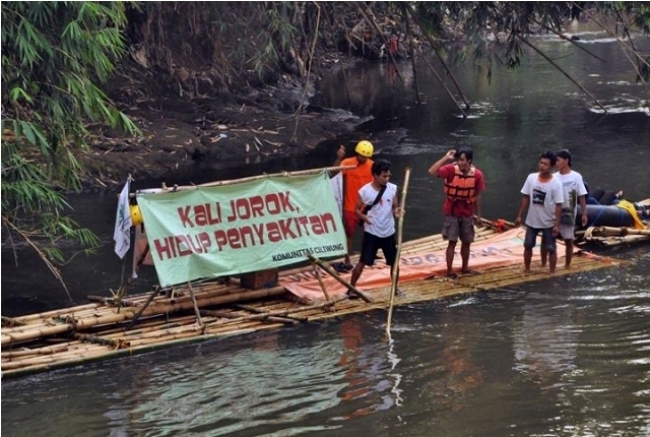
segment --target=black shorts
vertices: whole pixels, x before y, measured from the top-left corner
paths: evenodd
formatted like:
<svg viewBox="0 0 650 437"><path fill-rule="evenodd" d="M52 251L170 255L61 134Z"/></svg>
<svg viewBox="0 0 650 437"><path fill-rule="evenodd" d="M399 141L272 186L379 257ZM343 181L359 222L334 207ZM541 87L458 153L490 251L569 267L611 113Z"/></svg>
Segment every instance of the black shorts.
<svg viewBox="0 0 650 437"><path fill-rule="evenodd" d="M382 238L364 231L363 238L360 259L361 262L366 265L374 265L375 258L379 249L381 249L385 258L386 264L392 266L395 261L397 252L395 234L388 237Z"/></svg>

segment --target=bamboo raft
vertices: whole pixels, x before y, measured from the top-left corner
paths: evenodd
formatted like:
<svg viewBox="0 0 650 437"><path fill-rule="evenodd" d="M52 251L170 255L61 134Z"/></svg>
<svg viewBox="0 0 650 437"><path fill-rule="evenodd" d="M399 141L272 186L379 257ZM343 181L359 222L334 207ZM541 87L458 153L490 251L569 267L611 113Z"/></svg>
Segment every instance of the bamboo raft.
<svg viewBox="0 0 650 437"><path fill-rule="evenodd" d="M85 364L91 362L136 354L187 343L247 334L302 323L315 322L356 313L388 309L390 301L389 286L365 292L373 299L371 303L359 299L351 300L341 296L332 297L319 301L299 299L280 286L256 290L243 289L237 279L226 283L212 281L166 290L153 289L151 293L122 298L118 307L115 299L105 298L84 305L12 318L2 317L2 374L4 378L15 377ZM491 290L511 291L515 285L549 278L547 270L538 269L527 275L522 274L522 264L484 269L480 275L465 275L456 280L440 277L399 284L405 295L393 298L394 307ZM583 252L574 256L571 270L557 268L557 276L620 265L619 261ZM439 233L431 236L403 243L401 247L402 255L415 254L428 250L445 250L447 243ZM484 220L484 226L476 232L476 242L488 239L509 223L500 220L498 224ZM280 276L313 271L313 265L280 271Z"/></svg>
<svg viewBox="0 0 650 437"><path fill-rule="evenodd" d="M630 227L621 227L601 226L591 227L576 232L576 242L580 245L596 245L609 247L632 244L650 241L650 222L644 221L647 229L638 229ZM636 203L650 209L650 198Z"/></svg>

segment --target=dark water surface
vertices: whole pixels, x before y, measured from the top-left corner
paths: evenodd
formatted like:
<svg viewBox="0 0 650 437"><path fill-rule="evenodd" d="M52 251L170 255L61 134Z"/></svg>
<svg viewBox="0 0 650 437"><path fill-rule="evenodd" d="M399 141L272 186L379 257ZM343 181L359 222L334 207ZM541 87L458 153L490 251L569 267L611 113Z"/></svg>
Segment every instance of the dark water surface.
<svg viewBox="0 0 650 437"><path fill-rule="evenodd" d="M631 262L627 266L554 278L501 291L398 308L394 315L393 343L383 339L386 314L382 311L221 341L214 341L2 382L2 431L9 436L288 436L292 435L387 436L650 436L650 245L607 251L614 257ZM401 183L406 166L412 169L404 230L407 240L441 231L442 184L427 175L427 168L450 148L469 143L475 149L475 162L485 173L489 190L483 196L484 217L514 219L524 178L536 168L537 155L546 148L568 147L574 154L574 165L593 186L622 189L631 200L650 197L650 115L642 108L643 88L637 84L616 44L599 34L584 34L586 47L609 61L607 65L552 38L539 39L538 45L586 86L609 110L605 116L563 76L538 57L528 56L520 73L495 69L490 83L475 69L465 66L457 75L474 107L464 122L425 65L419 70L418 83L425 104L416 105L409 65L400 66L407 85L402 85L387 65L366 65L346 70L347 91L340 71L324 79L320 104L347 108L375 119L362 126L382 156L393 161L394 182ZM123 268L111 245L116 203L115 196L76 196L71 199L78 221L96 231L107 244L96 257L77 259L63 270L75 303L83 303L87 294L106 294L119 286ZM2 315L12 315L68 305L68 298L34 256L20 251L16 268L11 252L2 249ZM175 175L167 183L227 179L274 171L319 167L332 163L336 146L302 157L290 158L232 170L219 170L207 163L191 175ZM147 290L156 279L153 271L144 271L138 286Z"/></svg>

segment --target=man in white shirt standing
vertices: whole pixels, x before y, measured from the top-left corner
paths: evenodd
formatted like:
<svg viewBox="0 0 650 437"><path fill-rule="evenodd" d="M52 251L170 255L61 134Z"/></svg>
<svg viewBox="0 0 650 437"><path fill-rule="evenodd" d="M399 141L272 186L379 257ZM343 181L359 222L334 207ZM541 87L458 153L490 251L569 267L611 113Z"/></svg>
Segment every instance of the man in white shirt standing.
<svg viewBox="0 0 650 437"><path fill-rule="evenodd" d="M521 190L522 196L517 217L515 221L516 227L521 225L523 212L528 208L526 219L526 232L524 242L524 257L525 273L529 273L532 257L532 251L536 244L537 235L541 232L542 236L542 246L548 254L550 274L554 274L557 262L556 238L559 233L562 208L564 201L562 183L551 172L557 161L557 155L551 151L547 151L540 155L538 166L539 172L529 174Z"/></svg>
<svg viewBox="0 0 650 437"><path fill-rule="evenodd" d="M378 249L382 249L387 265L392 266L396 262L400 262L396 258L397 252L395 234L395 217L399 217L401 213L398 200L397 186L389 181L391 174L391 162L384 160L377 160L372 165L371 169L373 181L365 185L360 189L356 207L356 213L359 220L363 222L364 231L360 259L352 271L350 284L354 287L366 265L373 265ZM349 298L356 296L348 291Z"/></svg>
<svg viewBox="0 0 650 437"><path fill-rule="evenodd" d="M577 213L577 205L579 201L581 208L581 223L583 227L588 225L588 216L586 202L587 191L582 178L581 174L572 169L571 152L565 148L557 152L557 163L556 167L558 171L553 175L559 179L563 186L563 194L564 200L560 222L560 235L564 242L566 247L565 258L565 266L567 269L571 267L572 256L573 252L573 241L575 237L575 225ZM542 251L542 259L544 262L545 256L544 251Z"/></svg>

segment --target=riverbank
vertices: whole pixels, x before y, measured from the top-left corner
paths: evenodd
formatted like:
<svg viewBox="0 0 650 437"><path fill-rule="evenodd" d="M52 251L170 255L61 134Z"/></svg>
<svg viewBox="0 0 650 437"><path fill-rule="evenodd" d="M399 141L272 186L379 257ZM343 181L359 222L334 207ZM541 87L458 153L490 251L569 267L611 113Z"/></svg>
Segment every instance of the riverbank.
<svg viewBox="0 0 650 437"><path fill-rule="evenodd" d="M119 108L132 119L141 131L138 137L127 137L108 126L90 126L92 134L88 150L79 157L86 171L83 180L84 192L108 189L121 185L129 173L136 179L157 179L173 172L191 170L192 166L211 162L235 166L281 156L306 153L325 141L334 141L341 136L350 136L362 120L348 111L312 106L309 99L314 95L314 85L310 84L306 90L297 78L285 76L274 86L251 90L246 94L223 94L213 98L189 97L173 92L151 72L134 65L123 66L109 88L109 94Z"/></svg>

